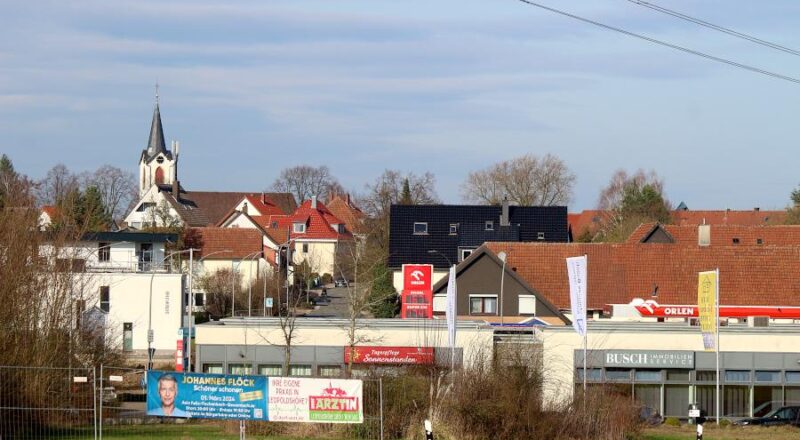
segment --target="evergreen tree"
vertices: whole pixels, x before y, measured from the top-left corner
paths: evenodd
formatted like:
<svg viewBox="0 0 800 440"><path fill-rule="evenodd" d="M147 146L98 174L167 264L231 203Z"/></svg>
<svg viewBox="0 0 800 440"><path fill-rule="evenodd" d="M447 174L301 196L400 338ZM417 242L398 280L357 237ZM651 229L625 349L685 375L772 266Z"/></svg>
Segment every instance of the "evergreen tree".
<svg viewBox="0 0 800 440"><path fill-rule="evenodd" d="M83 194L80 200L83 217L80 224L84 225L85 229L91 231L98 231L107 230L111 220L111 216L103 202L102 194L96 186L89 186Z"/></svg>
<svg viewBox="0 0 800 440"><path fill-rule="evenodd" d="M9 193L14 185L12 184L18 180L18 176L10 159L5 153L0 156L0 210L5 206L7 200L10 198Z"/></svg>
<svg viewBox="0 0 800 440"><path fill-rule="evenodd" d="M413 199L411 193L409 179L405 178L403 181L402 191L399 200L399 204L404 205L410 205L414 204Z"/></svg>

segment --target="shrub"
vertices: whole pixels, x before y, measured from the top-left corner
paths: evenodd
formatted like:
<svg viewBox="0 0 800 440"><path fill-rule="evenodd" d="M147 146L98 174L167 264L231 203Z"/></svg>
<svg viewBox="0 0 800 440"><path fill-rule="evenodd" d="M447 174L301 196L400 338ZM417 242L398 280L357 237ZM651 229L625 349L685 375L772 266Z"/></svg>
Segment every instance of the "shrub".
<svg viewBox="0 0 800 440"><path fill-rule="evenodd" d="M666 418L664 423L665 425L677 427L681 425L680 421L678 418L674 417L669 417L667 418Z"/></svg>
<svg viewBox="0 0 800 440"><path fill-rule="evenodd" d="M721 419L719 423L719 426L722 427L727 427L731 425L732 424L730 420L726 419Z"/></svg>

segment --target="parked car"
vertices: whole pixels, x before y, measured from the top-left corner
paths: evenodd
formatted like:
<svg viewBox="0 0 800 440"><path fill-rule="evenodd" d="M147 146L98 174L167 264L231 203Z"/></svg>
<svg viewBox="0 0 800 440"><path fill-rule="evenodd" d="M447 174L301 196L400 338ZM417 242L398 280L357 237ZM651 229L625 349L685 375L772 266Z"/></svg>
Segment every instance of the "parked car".
<svg viewBox="0 0 800 440"><path fill-rule="evenodd" d="M800 406L784 406L773 411L762 417L747 418L736 421L735 424L744 426L753 425L771 426L782 425L789 425L800 426Z"/></svg>
<svg viewBox="0 0 800 440"><path fill-rule="evenodd" d="M342 278L337 278L334 282L334 286L337 287L348 287L348 282L346 279Z"/></svg>

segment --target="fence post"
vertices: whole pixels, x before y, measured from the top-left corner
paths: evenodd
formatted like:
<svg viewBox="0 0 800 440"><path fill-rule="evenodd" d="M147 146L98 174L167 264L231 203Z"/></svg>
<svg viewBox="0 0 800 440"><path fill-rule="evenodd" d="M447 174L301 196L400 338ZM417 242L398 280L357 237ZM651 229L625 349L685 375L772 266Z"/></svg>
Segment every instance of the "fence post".
<svg viewBox="0 0 800 440"><path fill-rule="evenodd" d="M382 375L379 378L379 404L380 426L380 440L384 440L384 425L383 402L383 394L382 379Z"/></svg>
<svg viewBox="0 0 800 440"><path fill-rule="evenodd" d="M99 413L99 439L102 440L103 434L103 384L104 370L104 366L101 362L100 369L100 390Z"/></svg>
<svg viewBox="0 0 800 440"><path fill-rule="evenodd" d="M97 440L98 436L98 429L97 406L97 371L96 366L93 366L91 370L92 370L92 377L93 399L93 410L94 432L94 439ZM102 369L101 372L102 375Z"/></svg>

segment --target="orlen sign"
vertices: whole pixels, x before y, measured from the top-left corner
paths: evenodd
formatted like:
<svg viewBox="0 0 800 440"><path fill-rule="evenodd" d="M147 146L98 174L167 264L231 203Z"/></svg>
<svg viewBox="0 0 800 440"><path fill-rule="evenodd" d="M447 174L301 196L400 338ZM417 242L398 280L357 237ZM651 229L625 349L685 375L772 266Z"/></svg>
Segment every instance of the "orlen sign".
<svg viewBox="0 0 800 440"><path fill-rule="evenodd" d="M433 266L428 264L405 264L403 267L403 278L404 282L403 286L403 290L417 290L421 291L432 290L432 280Z"/></svg>
<svg viewBox="0 0 800 440"><path fill-rule="evenodd" d="M428 264L407 264L403 266L403 289L401 293L402 306L401 307L401 318L415 318L432 319L433 315L432 292L432 284L433 266Z"/></svg>

